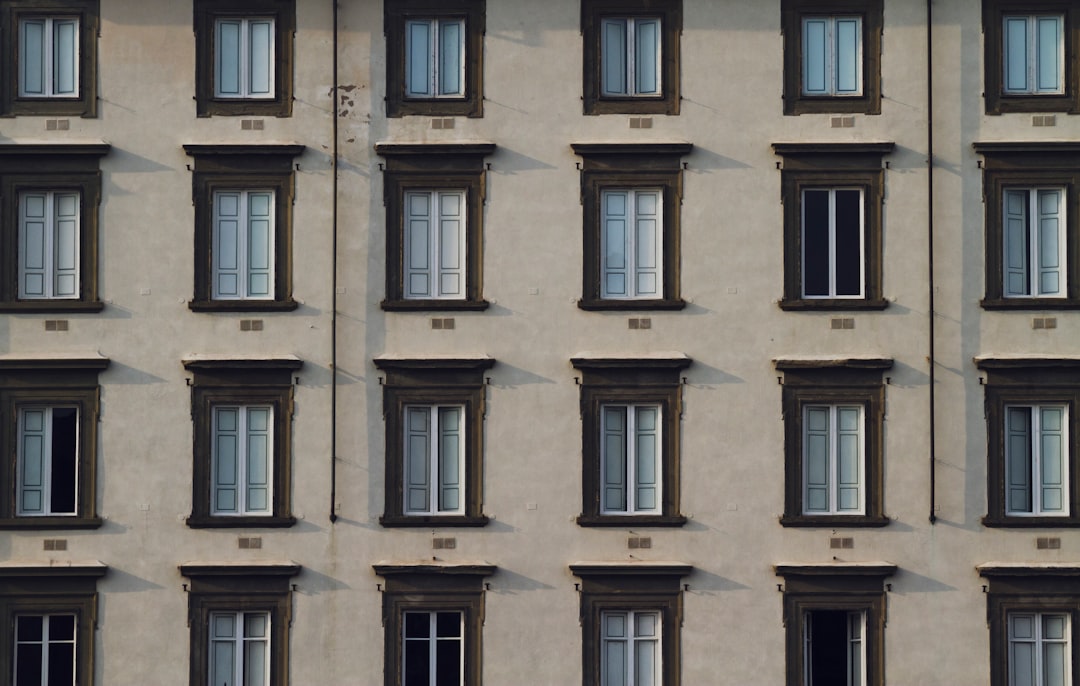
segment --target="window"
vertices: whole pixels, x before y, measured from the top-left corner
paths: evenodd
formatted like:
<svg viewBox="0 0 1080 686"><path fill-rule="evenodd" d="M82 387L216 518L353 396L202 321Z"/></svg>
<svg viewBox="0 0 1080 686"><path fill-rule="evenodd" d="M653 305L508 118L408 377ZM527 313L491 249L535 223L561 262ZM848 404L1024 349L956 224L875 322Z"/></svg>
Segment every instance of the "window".
<svg viewBox="0 0 1080 686"><path fill-rule="evenodd" d="M375 572L387 580L383 595L384 655L384 683L388 686L480 686L482 673L482 629L484 617L483 580L497 570L491 565L434 562L418 565L387 563L374 565Z"/></svg>
<svg viewBox="0 0 1080 686"><path fill-rule="evenodd" d="M96 514L96 489L95 485L99 396L98 374L109 365L109 359L100 357L52 357L34 358L0 355L0 434L0 451L11 458L0 475L0 528L92 528L100 526L102 521Z"/></svg>
<svg viewBox="0 0 1080 686"><path fill-rule="evenodd" d="M574 357L570 362L581 372L582 452L582 482L583 504L578 523L585 526L681 526L686 520L679 510L679 419L681 412L680 373L693 362L687 356L655 356L638 358Z"/></svg>
<svg viewBox="0 0 1080 686"><path fill-rule="evenodd" d="M293 160L304 152L304 145L184 145L186 152L194 158L193 202L195 209L195 273L194 296L188 307L195 311L279 311L296 309L299 304L292 298L291 279L292 208L294 192Z"/></svg>
<svg viewBox="0 0 1080 686"><path fill-rule="evenodd" d="M295 0L195 0L194 26L196 45L196 108L198 117L219 115L291 116L293 95L293 43L296 25Z"/></svg>
<svg viewBox="0 0 1080 686"><path fill-rule="evenodd" d="M573 151L583 158L581 177L583 214L583 294L578 307L589 310L630 309L680 309L686 306L679 294L679 221L682 189L681 158L693 149L689 143L623 144L577 144L572 144Z"/></svg>
<svg viewBox="0 0 1080 686"><path fill-rule="evenodd" d="M980 356L975 363L985 374L987 437L988 512L982 523L988 526L1072 526L1080 522L1077 510L1080 494L1074 477L1075 465L1076 408L1080 397L1080 369L1074 360L1030 357L993 358Z"/></svg>
<svg viewBox="0 0 1080 686"><path fill-rule="evenodd" d="M884 309L888 303L882 295L882 263L884 176L882 157L893 150L893 143L856 143L818 144L774 143L774 151L784 158L781 181L784 210L784 294L779 306L786 310L819 309Z"/></svg>
<svg viewBox="0 0 1080 686"><path fill-rule="evenodd" d="M1060 309L1080 307L1080 267L1076 258L1078 229L1076 208L1080 205L1080 164L1076 159L1080 146L1068 143L1040 144L1002 142L974 144L975 151L983 156L983 185L985 218L986 292L981 304L985 309Z"/></svg>
<svg viewBox="0 0 1080 686"><path fill-rule="evenodd" d="M385 511L379 522L384 526L484 526L489 520L482 513L482 447L485 388L484 372L496 364L494 359L485 356L470 358L376 358L373 364L387 375L383 384L384 417L386 421L386 492Z"/></svg>
<svg viewBox="0 0 1080 686"><path fill-rule="evenodd" d="M679 82L679 44L682 27L682 0L582 0L582 29L584 48L584 111L586 115L609 114L678 114L680 105Z"/></svg>
<svg viewBox="0 0 1080 686"><path fill-rule="evenodd" d="M51 566L35 566L18 563L0 564L0 674L8 675L4 682L16 686L93 685L94 638L97 615L96 581L107 573L107 567L99 562Z"/></svg>
<svg viewBox="0 0 1080 686"><path fill-rule="evenodd" d="M782 0L782 15L784 42L784 114L791 115L814 113L859 113L875 115L881 113L881 47L883 20L883 0Z"/></svg>
<svg viewBox="0 0 1080 686"><path fill-rule="evenodd" d="M98 254L98 214L101 192L100 158L110 150L107 144L48 145L27 144L0 144L0 303L0 312L76 312L99 311L104 307L97 294Z"/></svg>
<svg viewBox="0 0 1080 686"><path fill-rule="evenodd" d="M1080 24L1080 11L1071 0L1040 0L1036 2L1025 2L1018 0L983 0L983 22L986 113L992 115L1013 112L1080 112L1080 78L1069 56L1077 53L1077 29Z"/></svg>
<svg viewBox="0 0 1080 686"><path fill-rule="evenodd" d="M387 117L411 115L483 117L483 42L486 6L485 0L454 0L450 2L435 2L431 0L388 0L385 4L385 28L387 51Z"/></svg>
<svg viewBox="0 0 1080 686"><path fill-rule="evenodd" d="M483 310L490 304L483 299L482 279L483 211L486 177L483 158L494 153L495 145L488 143L452 144L409 144L377 143L374 150L387 159L384 177L384 200L386 208L387 272L386 299L381 303L384 310Z"/></svg>
<svg viewBox="0 0 1080 686"><path fill-rule="evenodd" d="M682 622L681 579L693 572L693 566L677 563L584 563L570 565L572 573L581 578L580 594L583 655L583 686L633 686L641 684L676 686L680 683L680 629Z"/></svg>
<svg viewBox="0 0 1080 686"><path fill-rule="evenodd" d="M786 685L791 686L880 686L884 684L884 634L886 607L883 579L895 574L897 567L889 563L867 562L868 563L775 564L776 575L784 577L784 624L786 628Z"/></svg>
<svg viewBox="0 0 1080 686"><path fill-rule="evenodd" d="M882 372L892 367L892 359L871 358L825 359L790 358L774 360L775 368L784 373L782 392L785 429L785 508L781 523L786 526L884 526L890 523L883 506L883 430L885 399Z"/></svg>
<svg viewBox="0 0 1080 686"><path fill-rule="evenodd" d="M190 685L195 686L243 685L248 686L286 686L288 682L288 653L291 613L290 582L302 569L295 563L262 562L247 564L213 564L196 562L180 565L181 574L190 579L188 621L191 631L190 664Z"/></svg>
<svg viewBox="0 0 1080 686"><path fill-rule="evenodd" d="M1066 564L987 563L976 567L987 582L987 613L990 643L990 686L1068 686L1080 682L1073 631L1080 614L1080 597L1076 590L1075 576L1080 571L1077 567Z"/></svg>
<svg viewBox="0 0 1080 686"><path fill-rule="evenodd" d="M0 7L2 31L0 61L7 66L0 71L1 92L0 112L7 116L44 115L95 117L97 113L97 38L99 30L99 0L60 0L44 3L33 0L1 0Z"/></svg>
<svg viewBox="0 0 1080 686"><path fill-rule="evenodd" d="M194 427L193 506L187 522L190 527L284 527L292 525L290 484L292 448L291 433L293 373L302 368L303 362L296 357L230 359L211 356L196 356L184 360L184 367L192 373L192 412Z"/></svg>

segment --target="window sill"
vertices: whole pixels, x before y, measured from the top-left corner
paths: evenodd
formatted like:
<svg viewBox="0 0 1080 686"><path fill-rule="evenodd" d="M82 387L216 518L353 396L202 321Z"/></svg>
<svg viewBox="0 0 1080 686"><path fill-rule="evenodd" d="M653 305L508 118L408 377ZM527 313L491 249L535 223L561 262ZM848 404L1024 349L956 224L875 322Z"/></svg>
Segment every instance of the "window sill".
<svg viewBox="0 0 1080 686"><path fill-rule="evenodd" d="M99 528L104 524L103 519L96 517L71 517L50 516L46 517L28 517L6 518L0 519L0 530L10 529L29 530L85 529L94 529Z"/></svg>
<svg viewBox="0 0 1080 686"><path fill-rule="evenodd" d="M300 306L295 300L289 299L280 301L274 300L193 300L188 303L189 309L196 312L257 312L294 311Z"/></svg>
<svg viewBox="0 0 1080 686"><path fill-rule="evenodd" d="M1067 298L985 298L979 302L982 308L988 310L1069 310L1080 309L1080 301Z"/></svg>
<svg viewBox="0 0 1080 686"><path fill-rule="evenodd" d="M483 110L481 101L475 97L461 99L400 99L388 104L388 117L395 118L406 116L440 116L451 117L462 116L472 118L483 118Z"/></svg>
<svg viewBox="0 0 1080 686"><path fill-rule="evenodd" d="M291 516L280 517L276 516L269 517L261 516L242 516L238 517L220 516L192 515L187 518L186 523L189 528L198 529L207 528L286 528L294 526L297 520Z"/></svg>
<svg viewBox="0 0 1080 686"><path fill-rule="evenodd" d="M787 311L805 311L822 310L839 311L862 310L885 310L889 305L889 301L885 299L851 299L823 298L821 299L804 299L782 300L777 303L781 309Z"/></svg>
<svg viewBox="0 0 1080 686"><path fill-rule="evenodd" d="M657 310L681 310L685 308L687 303L681 299L666 299L646 300L642 299L624 300L614 300L608 299L592 300L580 299L577 304L580 309L588 311L625 311L630 310L634 311Z"/></svg>
<svg viewBox="0 0 1080 686"><path fill-rule="evenodd" d="M481 311L489 308L490 304L487 300L446 300L440 299L394 300L386 299L379 304L384 311Z"/></svg>
<svg viewBox="0 0 1080 686"><path fill-rule="evenodd" d="M1 115L6 118L12 118L20 116L60 116L69 117L74 116L82 118L96 118L96 113L90 103L85 99L40 99L36 100L16 99L10 106L10 110Z"/></svg>
<svg viewBox="0 0 1080 686"><path fill-rule="evenodd" d="M818 97L800 95L785 102L785 115L818 114L855 114L878 115L882 112L880 100L866 96L824 96Z"/></svg>
<svg viewBox="0 0 1080 686"><path fill-rule="evenodd" d="M686 525L687 517L680 515L583 515L578 516L576 521L579 526L594 527L679 527Z"/></svg>
<svg viewBox="0 0 1080 686"><path fill-rule="evenodd" d="M271 116L281 118L291 117L291 103L280 99L266 100L220 99L213 99L200 104L197 116L201 118L207 118L213 116Z"/></svg>
<svg viewBox="0 0 1080 686"><path fill-rule="evenodd" d="M782 515L779 520L781 525L787 527L805 527L834 528L861 527L883 527L889 525L891 520L887 516L879 515Z"/></svg>
<svg viewBox="0 0 1080 686"><path fill-rule="evenodd" d="M0 303L0 313L84 313L101 312L105 307L105 303L98 301L61 300L34 300L30 301L16 301Z"/></svg>
<svg viewBox="0 0 1080 686"><path fill-rule="evenodd" d="M987 101L986 110L986 115L1000 115L1006 113L1026 113L1059 112L1071 114L1080 113L1076 96L1067 94L1061 95L1001 95Z"/></svg>
<svg viewBox="0 0 1080 686"><path fill-rule="evenodd" d="M679 115L679 104L678 100L670 96L658 98L601 98L587 104L585 111L585 115L618 114L646 114Z"/></svg>
<svg viewBox="0 0 1080 686"><path fill-rule="evenodd" d="M398 527L483 527L489 523L489 517L482 515L448 515L444 516L428 515L411 516L399 514L385 514L379 518L380 525L387 528Z"/></svg>
<svg viewBox="0 0 1080 686"><path fill-rule="evenodd" d="M1012 517L996 515L987 515L982 518L982 525L989 528L1075 528L1080 526L1080 517L1048 517L1044 516L1022 517Z"/></svg>

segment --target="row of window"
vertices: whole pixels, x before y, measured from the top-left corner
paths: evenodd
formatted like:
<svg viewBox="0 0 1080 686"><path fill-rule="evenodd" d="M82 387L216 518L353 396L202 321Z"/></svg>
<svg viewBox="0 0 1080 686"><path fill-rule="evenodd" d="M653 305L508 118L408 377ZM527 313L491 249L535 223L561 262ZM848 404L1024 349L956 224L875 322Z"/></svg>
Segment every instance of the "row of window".
<svg viewBox="0 0 1080 686"><path fill-rule="evenodd" d="M570 360L580 374L582 431L582 512L577 521L584 526L680 526L687 520L680 512L680 454L681 374L692 362L686 356L651 356L642 358L577 357ZM890 523L884 507L885 386L882 376L893 360L876 358L814 359L776 359L782 378L786 460L784 526L884 526ZM298 358L233 359L198 357L183 361L191 375L194 446L193 504L189 527L291 526L293 373L303 366ZM485 374L496 362L491 358L424 359L383 357L373 361L382 372L386 445L384 526L483 526L489 521L482 511ZM0 491L0 527L97 527L95 491L99 372L110 363L105 357L66 360L10 359L0 365L0 410L9 422L3 434L7 453L15 457L8 487ZM988 439L988 526L1070 526L1080 523L1080 496L1075 478L1080 415L1080 366L1067 359L984 358L977 362L987 375Z"/></svg>
<svg viewBox="0 0 1080 686"><path fill-rule="evenodd" d="M784 579L783 615L786 635L786 685L791 686L883 686L884 682L886 594L884 581L898 570L889 563L776 564L775 573ZM680 633L683 610L681 579L694 571L684 563L575 563L569 568L580 580L583 682L584 686L678 686L681 680ZM285 686L289 681L288 656L292 608L290 580L302 571L297 564L216 565L192 563L179 568L189 580L190 682L193 686ZM493 565L383 563L373 568L383 578L384 682L387 686L480 686L485 580L497 571ZM69 686L92 684L98 581L108 570L99 563L66 568L26 567L0 569L0 673L11 675L13 686ZM1076 567L1050 569L1021 565L986 564L978 570L987 580L991 686L1069 686L1080 681L1074 630L1080 620L1080 596L1075 583Z"/></svg>
<svg viewBox="0 0 1080 686"><path fill-rule="evenodd" d="M295 0L195 0L196 102L199 116L248 114L291 115ZM427 0L385 0L385 28L387 48L387 115L393 117L411 114L481 117L486 0L456 0L438 5ZM883 24L883 0L783 0L781 9L784 44L784 114L812 112L881 112L881 39ZM682 0L582 0L584 113L678 113ZM96 49L99 0L60 0L45 7L31 0L4 0L0 5L3 15L4 62L18 68L5 70L6 114L96 114ZM1076 53L1077 8L1065 0L1048 0L1020 5L1002 0L984 0L987 111L1080 111L1078 76L1066 67L1066 55Z"/></svg>
<svg viewBox="0 0 1080 686"><path fill-rule="evenodd" d="M893 143L775 143L774 150L783 160L781 183L784 208L784 309L883 309L889 304L883 296L883 265L885 172L882 162ZM583 309L677 309L686 305L680 296L680 208L682 200L682 157L693 149L689 143L572 144L582 160L581 191L583 210ZM384 158L387 270L385 310L480 309L487 307L482 290L483 209L486 175L483 160L494 152L494 144L379 144L374 148ZM285 310L297 307L291 293L292 160L305 149L298 145L185 145L194 160L195 247L196 271L192 310ZM28 311L72 311L101 309L96 290L98 213L101 185L98 161L109 145L11 145L0 147L0 209L5 221L19 229L0 232L8 256L0 266L0 309ZM1080 222L1080 146L1074 144L976 143L976 151L984 157L987 281L984 308L1059 308L1080 306L1080 258L1076 257Z"/></svg>

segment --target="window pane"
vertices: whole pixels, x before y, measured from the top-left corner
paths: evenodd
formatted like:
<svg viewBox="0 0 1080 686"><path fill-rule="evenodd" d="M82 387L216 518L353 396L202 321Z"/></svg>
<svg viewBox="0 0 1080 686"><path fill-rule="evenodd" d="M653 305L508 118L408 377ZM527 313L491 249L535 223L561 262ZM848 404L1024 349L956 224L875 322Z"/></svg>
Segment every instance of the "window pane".
<svg viewBox="0 0 1080 686"><path fill-rule="evenodd" d="M836 55L836 93L841 94L856 94L861 92L859 55L860 36L859 35L859 19L836 19L835 23Z"/></svg>
<svg viewBox="0 0 1080 686"><path fill-rule="evenodd" d="M638 19L635 24L636 32L635 55L635 94L641 95L660 94L659 62L661 33L660 28L660 19Z"/></svg>
<svg viewBox="0 0 1080 686"><path fill-rule="evenodd" d="M626 19L603 19L602 23L601 46L602 95L628 95L627 76L627 48L626 43L627 23Z"/></svg>
<svg viewBox="0 0 1080 686"><path fill-rule="evenodd" d="M439 41L440 46L438 71L439 81L439 95L464 95L462 80L463 69L462 65L464 21L442 21L439 25L440 30Z"/></svg>
<svg viewBox="0 0 1080 686"><path fill-rule="evenodd" d="M657 655L656 656L657 645L657 641L635 641L635 686L655 686L656 682L655 676L656 671Z"/></svg>
<svg viewBox="0 0 1080 686"><path fill-rule="evenodd" d="M75 645L73 641L69 643L50 643L48 650L48 686L73 686L75 682Z"/></svg>
<svg viewBox="0 0 1080 686"><path fill-rule="evenodd" d="M430 613L424 612L405 612L405 639L418 638L426 638L430 636Z"/></svg>
<svg viewBox="0 0 1080 686"><path fill-rule="evenodd" d="M233 96L241 96L241 79L240 75L241 63L240 47L241 35L241 22L219 20L216 25L217 32L216 75L216 91L218 95Z"/></svg>
<svg viewBox="0 0 1080 686"><path fill-rule="evenodd" d="M1066 653L1067 643L1044 643L1043 648L1043 678L1044 686L1068 686L1068 682L1066 666L1067 662Z"/></svg>
<svg viewBox="0 0 1080 686"><path fill-rule="evenodd" d="M602 686L627 686L626 673L626 641L604 640L602 646Z"/></svg>
<svg viewBox="0 0 1080 686"><path fill-rule="evenodd" d="M403 669L404 673L403 686L430 686L430 675L431 669L429 647L429 641L406 641L404 647Z"/></svg>
<svg viewBox="0 0 1080 686"><path fill-rule="evenodd" d="M211 647L211 666L210 671L214 684L235 684L234 676L235 670L235 655L236 643L230 639L221 641L213 641Z"/></svg>
<svg viewBox="0 0 1080 686"><path fill-rule="evenodd" d="M45 20L26 20L21 23L21 40L19 56L21 65L20 74L20 94L30 96L46 96L45 86L44 61L45 53Z"/></svg>
<svg viewBox="0 0 1080 686"><path fill-rule="evenodd" d="M803 192L803 270L804 292L805 296L826 296L830 294L829 279L829 191L821 190L808 190Z"/></svg>
<svg viewBox="0 0 1080 686"><path fill-rule="evenodd" d="M43 633L44 616L38 615L17 616L16 627L16 640L19 642L42 641Z"/></svg>
<svg viewBox="0 0 1080 686"><path fill-rule="evenodd" d="M836 291L836 296L856 296L862 294L862 215L861 190L836 190L835 197Z"/></svg>
<svg viewBox="0 0 1080 686"><path fill-rule="evenodd" d="M77 60L78 22L74 20L53 20L53 94L73 96L78 93L77 74Z"/></svg>
<svg viewBox="0 0 1080 686"><path fill-rule="evenodd" d="M77 458L78 450L78 412L76 408L53 408L52 413L51 478L50 509L52 514L74 514L76 509Z"/></svg>
<svg viewBox="0 0 1080 686"><path fill-rule="evenodd" d="M461 639L452 639L450 640L439 640L436 644L436 675L435 686L461 686Z"/></svg>
<svg viewBox="0 0 1080 686"><path fill-rule="evenodd" d="M265 640L246 641L244 660L244 686L264 686L268 683L266 671L267 645Z"/></svg>
<svg viewBox="0 0 1080 686"><path fill-rule="evenodd" d="M1026 92L1028 88L1027 78L1028 74L1027 62L1028 58L1028 20L1024 17L1006 17L1004 21L1004 29L1005 91Z"/></svg>
<svg viewBox="0 0 1080 686"><path fill-rule="evenodd" d="M407 76L406 97L420 97L433 95L431 85L431 68L433 60L433 48L431 44L431 21L409 21L406 25L406 72Z"/></svg>
<svg viewBox="0 0 1080 686"><path fill-rule="evenodd" d="M18 644L15 659L15 670L16 686L40 686L42 682L42 656L43 646L39 644Z"/></svg>
<svg viewBox="0 0 1080 686"><path fill-rule="evenodd" d="M1062 17L1038 17L1037 22L1037 40L1038 50L1036 70L1037 90L1041 92L1056 93L1062 90L1061 74L1062 70L1061 57L1062 40L1061 27Z"/></svg>
<svg viewBox="0 0 1080 686"><path fill-rule="evenodd" d="M827 45L826 34L826 27L827 23L825 19L805 19L803 25L803 44L804 48L803 63L803 92L809 94L823 94L827 92L826 81L827 77L826 56Z"/></svg>
<svg viewBox="0 0 1080 686"><path fill-rule="evenodd" d="M249 33L250 37L249 53L250 67L248 95L259 96L273 95L273 21L250 21Z"/></svg>

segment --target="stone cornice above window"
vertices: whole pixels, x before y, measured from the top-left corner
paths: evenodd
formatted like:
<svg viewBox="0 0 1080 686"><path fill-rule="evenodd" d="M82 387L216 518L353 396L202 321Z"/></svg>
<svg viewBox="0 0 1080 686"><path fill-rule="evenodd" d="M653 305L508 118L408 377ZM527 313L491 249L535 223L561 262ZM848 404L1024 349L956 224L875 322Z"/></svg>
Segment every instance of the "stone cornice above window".
<svg viewBox="0 0 1080 686"><path fill-rule="evenodd" d="M304 364L303 360L293 354L260 356L232 356L194 355L183 358L182 363L186 370L198 372L208 372L226 370L239 371L243 370L258 371L292 371L299 370Z"/></svg>
<svg viewBox="0 0 1080 686"><path fill-rule="evenodd" d="M848 357L797 357L779 358L772 360L776 369L782 371L807 370L825 370L846 369L874 371L891 369L895 361L891 358L875 357L846 356Z"/></svg>
<svg viewBox="0 0 1080 686"><path fill-rule="evenodd" d="M986 355L973 358L977 367L982 370L1042 369L1049 368L1059 368L1071 370L1080 370L1080 356L1045 357L1037 356L1009 355L994 356Z"/></svg>
<svg viewBox="0 0 1080 686"><path fill-rule="evenodd" d="M1080 577L1080 565L1073 563L1041 563L1023 562L1019 563L1001 562L985 562L975 567L981 577L987 578L1008 577L1050 576L1059 577Z"/></svg>
<svg viewBox="0 0 1080 686"><path fill-rule="evenodd" d="M666 352L646 354L630 354L623 356L614 356L582 351L569 359L574 368L585 371L638 369L662 371L669 370L675 371L684 369L690 366L694 360L683 353L679 352Z"/></svg>
<svg viewBox="0 0 1080 686"><path fill-rule="evenodd" d="M0 372L17 371L100 371L106 369L112 361L96 352L83 354L44 353L35 355L26 355L9 353L0 355Z"/></svg>
<svg viewBox="0 0 1080 686"><path fill-rule="evenodd" d="M104 142L89 143L10 143L0 144L0 157L21 156L62 155L69 158L75 156L100 157L105 156L111 150L111 144Z"/></svg>
<svg viewBox="0 0 1080 686"><path fill-rule="evenodd" d="M377 142L373 148L378 155L389 158L396 157L439 155L474 156L487 156L493 154L497 144L489 142L430 143L412 142L414 143Z"/></svg>
<svg viewBox="0 0 1080 686"><path fill-rule="evenodd" d="M77 561L56 563L51 561L12 561L0 562L0 578L17 578L26 577L37 579L64 577L104 577L109 569L102 561L92 560L90 561Z"/></svg>
<svg viewBox="0 0 1080 686"><path fill-rule="evenodd" d="M292 577L298 575L303 567L299 564L290 560L280 561L252 562L248 563L224 562L190 562L179 564L179 569L182 575L189 578L200 577Z"/></svg>
<svg viewBox="0 0 1080 686"><path fill-rule="evenodd" d="M445 357L435 356L408 358L404 357L381 357L373 359L373 364L379 369L385 371L403 372L418 371L442 371L479 372L492 368L496 363L496 359L486 355L472 357Z"/></svg>

